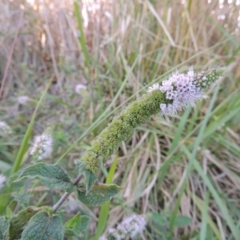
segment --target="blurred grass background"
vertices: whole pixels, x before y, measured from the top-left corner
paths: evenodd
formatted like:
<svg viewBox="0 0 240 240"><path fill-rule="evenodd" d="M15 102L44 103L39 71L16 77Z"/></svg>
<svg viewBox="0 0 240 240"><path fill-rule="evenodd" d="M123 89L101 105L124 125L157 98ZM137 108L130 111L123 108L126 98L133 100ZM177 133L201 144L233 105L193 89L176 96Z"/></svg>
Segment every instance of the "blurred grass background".
<svg viewBox="0 0 240 240"><path fill-rule="evenodd" d="M130 102L142 96L149 84L163 79L176 70L183 72L193 65L195 70L199 71L218 66L225 67L225 76L207 92L209 98L198 103L194 109L188 109L172 117L155 116L144 125L137 128L132 138L122 144L117 153L104 165L105 171L100 176L100 182L114 182L124 188L120 195L111 202L110 206L105 205L102 209L86 210L94 218L88 230L90 234L100 234L115 225L131 210L139 214L158 213L141 236L142 239L238 239L240 226L240 134L240 55L240 0L205 0L201 1L191 0L158 1L142 0L125 1L121 0L85 0L81 1L59 0L0 0L0 63L1 89L0 120L6 122L13 128L14 134L6 139L0 139L0 170L7 176L11 171L38 100L50 78L52 82L44 101L40 106L36 115L33 135L41 134L47 126L52 126L55 142L55 150L51 163L60 162L74 178L78 173L73 161L81 158L82 152L89 147L90 141ZM48 190L35 186L30 189L32 196L30 203L34 205L53 204L59 197L59 193L50 192L50 199ZM192 222L187 226L178 223L180 214L190 218ZM18 96L27 96L32 100L26 105L20 105L17 101ZM80 95L74 91L77 84L82 84L87 87ZM29 164L28 151L23 158L23 165ZM105 181L108 171L111 173Z"/></svg>

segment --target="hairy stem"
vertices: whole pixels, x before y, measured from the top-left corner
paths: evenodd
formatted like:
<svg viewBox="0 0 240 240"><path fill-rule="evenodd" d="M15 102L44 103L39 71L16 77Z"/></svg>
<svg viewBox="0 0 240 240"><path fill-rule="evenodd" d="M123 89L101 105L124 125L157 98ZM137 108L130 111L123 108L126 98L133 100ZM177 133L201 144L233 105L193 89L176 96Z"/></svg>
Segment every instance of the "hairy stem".
<svg viewBox="0 0 240 240"><path fill-rule="evenodd" d="M71 193L69 192L65 192L59 200L53 207L53 212L56 213L57 211L69 196ZM75 185L75 186L79 183L82 178L82 174L79 174L74 181L73 185Z"/></svg>

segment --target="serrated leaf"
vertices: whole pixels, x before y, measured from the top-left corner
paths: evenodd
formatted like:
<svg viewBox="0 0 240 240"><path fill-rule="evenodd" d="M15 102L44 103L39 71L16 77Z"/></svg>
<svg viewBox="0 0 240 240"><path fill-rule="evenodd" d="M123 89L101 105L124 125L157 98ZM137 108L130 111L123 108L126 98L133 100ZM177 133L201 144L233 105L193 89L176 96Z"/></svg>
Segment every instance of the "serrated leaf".
<svg viewBox="0 0 240 240"><path fill-rule="evenodd" d="M87 194L88 194L88 193L91 189L97 179L96 175L94 175L91 171L87 170L83 162L81 161L78 162L79 169L79 173L83 174L85 178L84 185L85 185Z"/></svg>
<svg viewBox="0 0 240 240"><path fill-rule="evenodd" d="M86 195L86 191L82 190L78 190L78 199L83 203L89 206L97 206L101 205L105 202L108 201L122 189L118 186L114 184L103 184L101 185L93 185L93 186L90 192Z"/></svg>
<svg viewBox="0 0 240 240"><path fill-rule="evenodd" d="M18 215L11 218L10 223L10 231L9 229L10 240L19 239L21 236L21 234L25 226L28 222L32 216L33 216L41 210L43 208L31 207L27 207L18 213Z"/></svg>
<svg viewBox="0 0 240 240"><path fill-rule="evenodd" d="M97 178L91 171L87 170L85 170L83 174L84 174L85 178L84 185L85 183L86 189L87 195L88 193L91 189L95 182Z"/></svg>
<svg viewBox="0 0 240 240"><path fill-rule="evenodd" d="M64 237L64 227L61 218L57 216L49 216L48 212L42 211L41 211L31 218L28 224L22 233L21 240L54 240L62 240Z"/></svg>
<svg viewBox="0 0 240 240"><path fill-rule="evenodd" d="M24 178L30 178L32 179L37 177L41 180L42 184L50 188L55 189L60 189L64 191L70 192L75 190L75 187L71 181L71 180L68 175L59 165L55 164L38 163L24 169L20 176L17 180L18 181Z"/></svg>
<svg viewBox="0 0 240 240"><path fill-rule="evenodd" d="M3 216L0 216L0 240L8 240L9 238L9 230L10 224L8 220Z"/></svg>
<svg viewBox="0 0 240 240"><path fill-rule="evenodd" d="M66 233L72 235L79 235L82 231L86 230L87 227L89 223L90 219L90 217L85 215L80 215L80 213L77 213L72 219L68 220L65 224Z"/></svg>
<svg viewBox="0 0 240 240"><path fill-rule="evenodd" d="M28 193L24 193L19 194L14 194L14 200L17 201L17 202L23 204L21 205L25 204L26 206L29 205L29 202L31 198L33 195Z"/></svg>

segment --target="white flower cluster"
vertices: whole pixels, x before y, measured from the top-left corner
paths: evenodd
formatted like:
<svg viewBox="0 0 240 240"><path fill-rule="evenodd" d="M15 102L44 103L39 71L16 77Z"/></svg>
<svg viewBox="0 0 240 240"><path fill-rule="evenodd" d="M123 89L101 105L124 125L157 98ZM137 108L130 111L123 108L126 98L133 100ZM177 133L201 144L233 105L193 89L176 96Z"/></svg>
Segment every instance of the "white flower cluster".
<svg viewBox="0 0 240 240"><path fill-rule="evenodd" d="M77 84L75 87L75 91L76 93L81 95L82 88L83 89L87 89L87 87L85 85L81 84Z"/></svg>
<svg viewBox="0 0 240 240"><path fill-rule="evenodd" d="M113 228L109 229L108 234L109 235L111 239L120 240L125 239L128 237L134 238L141 232L145 229L146 225L146 221L144 217L140 215L134 214L129 217L125 219L118 225L116 229ZM108 239L106 236L103 236L99 239L103 240Z"/></svg>
<svg viewBox="0 0 240 240"><path fill-rule="evenodd" d="M28 103L29 99L29 97L27 96L19 96L17 99L18 103L21 105L26 105Z"/></svg>
<svg viewBox="0 0 240 240"><path fill-rule="evenodd" d="M37 157L37 160L41 160L45 159L50 156L53 150L53 140L51 135L49 134L43 133L42 135L36 136L35 136L33 145L32 146L30 150L30 155L33 155Z"/></svg>
<svg viewBox="0 0 240 240"><path fill-rule="evenodd" d="M67 199L67 202L65 202L65 211L68 213L74 213L78 211L79 207L79 202L76 200L71 196Z"/></svg>
<svg viewBox="0 0 240 240"><path fill-rule="evenodd" d="M0 174L0 191L4 186L4 182L5 184L6 179L4 175Z"/></svg>
<svg viewBox="0 0 240 240"><path fill-rule="evenodd" d="M194 73L193 68L190 68L187 74L180 74L177 72L167 80L164 81L160 84L156 83L151 87L149 87L148 92L153 92L151 91L160 90L163 94L164 92L167 103L160 104L161 114L175 114L177 110L189 106L193 106L196 101L204 97L202 89L208 85L207 78L204 74L198 74Z"/></svg>
<svg viewBox="0 0 240 240"><path fill-rule="evenodd" d="M10 126L6 123L2 121L0 121L0 136L4 136L8 135L12 133L12 130Z"/></svg>

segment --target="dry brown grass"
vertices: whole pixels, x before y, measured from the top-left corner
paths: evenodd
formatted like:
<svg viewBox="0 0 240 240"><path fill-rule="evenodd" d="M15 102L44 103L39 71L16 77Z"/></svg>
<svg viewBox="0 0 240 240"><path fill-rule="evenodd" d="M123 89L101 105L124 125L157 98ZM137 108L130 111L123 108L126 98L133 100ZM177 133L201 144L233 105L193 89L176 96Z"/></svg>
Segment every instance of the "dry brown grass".
<svg viewBox="0 0 240 240"><path fill-rule="evenodd" d="M68 1L51 0L39 1L33 6L23 1L13 1L1 0L0 5L1 12L0 41L0 71L3 78L7 62L11 60L5 82L1 82L3 90L0 111L0 116L15 128L18 136L13 138L5 148L12 153L2 155L2 161L11 165L16 155L17 149L15 145L19 145L34 105L30 106L26 109L18 108L14 102L19 95L27 95L34 100L41 94L49 78L54 76L46 104L38 114L35 132L40 132L50 123L56 130L57 146L55 159L60 158L78 137L83 133L88 136L78 145L73 148L61 163L73 171L74 166L73 162L88 145L89 141L112 119L100 116L111 103L111 110L114 115L133 98L138 98L146 85L153 81L159 80L162 75L173 71L177 68L181 71L192 65L198 70L218 65L227 67L226 76L222 82L213 109L208 112L210 101L200 103L192 113L185 112L182 117L167 118L155 117L147 124L138 128L128 142L123 143L119 151L118 167L113 181L124 187L120 197L112 204L106 229L115 225L130 209L142 214L154 211L161 213L165 211L170 213L169 222L174 214L189 216L192 220L191 226L173 230L175 237L185 239L200 239L203 221L207 222L215 239L235 239L231 235L232 230L221 208L206 183L208 179L229 211L229 215L235 224L239 223L240 172L239 157L240 150L239 101L239 85L240 81L239 58L240 42L239 31L239 5L225 3L223 8L219 8L218 1L214 0L209 4L205 1L187 1L185 5L178 1L129 1L102 1L92 9L93 5L80 4L89 18L84 27L88 56L84 55L79 37L79 28L74 13L73 5ZM81 109L81 100L74 92L74 86L80 82L88 85L89 93L85 109ZM205 175L206 179L194 168L190 167L190 160L184 149L184 145L191 153L200 137L195 156ZM160 239L160 235L149 226L142 239ZM93 131L84 132L96 119L98 124ZM127 82L117 99L113 100L126 78ZM200 130L205 118L209 118L202 134ZM208 206L208 217L203 219L203 210ZM13 42L16 34L18 38L11 57ZM90 229L93 233L97 227L94 221ZM215 85L209 92L210 97L216 89ZM208 205L204 205L208 194L210 195ZM16 33L20 23L20 33ZM98 217L98 209L93 213Z"/></svg>

